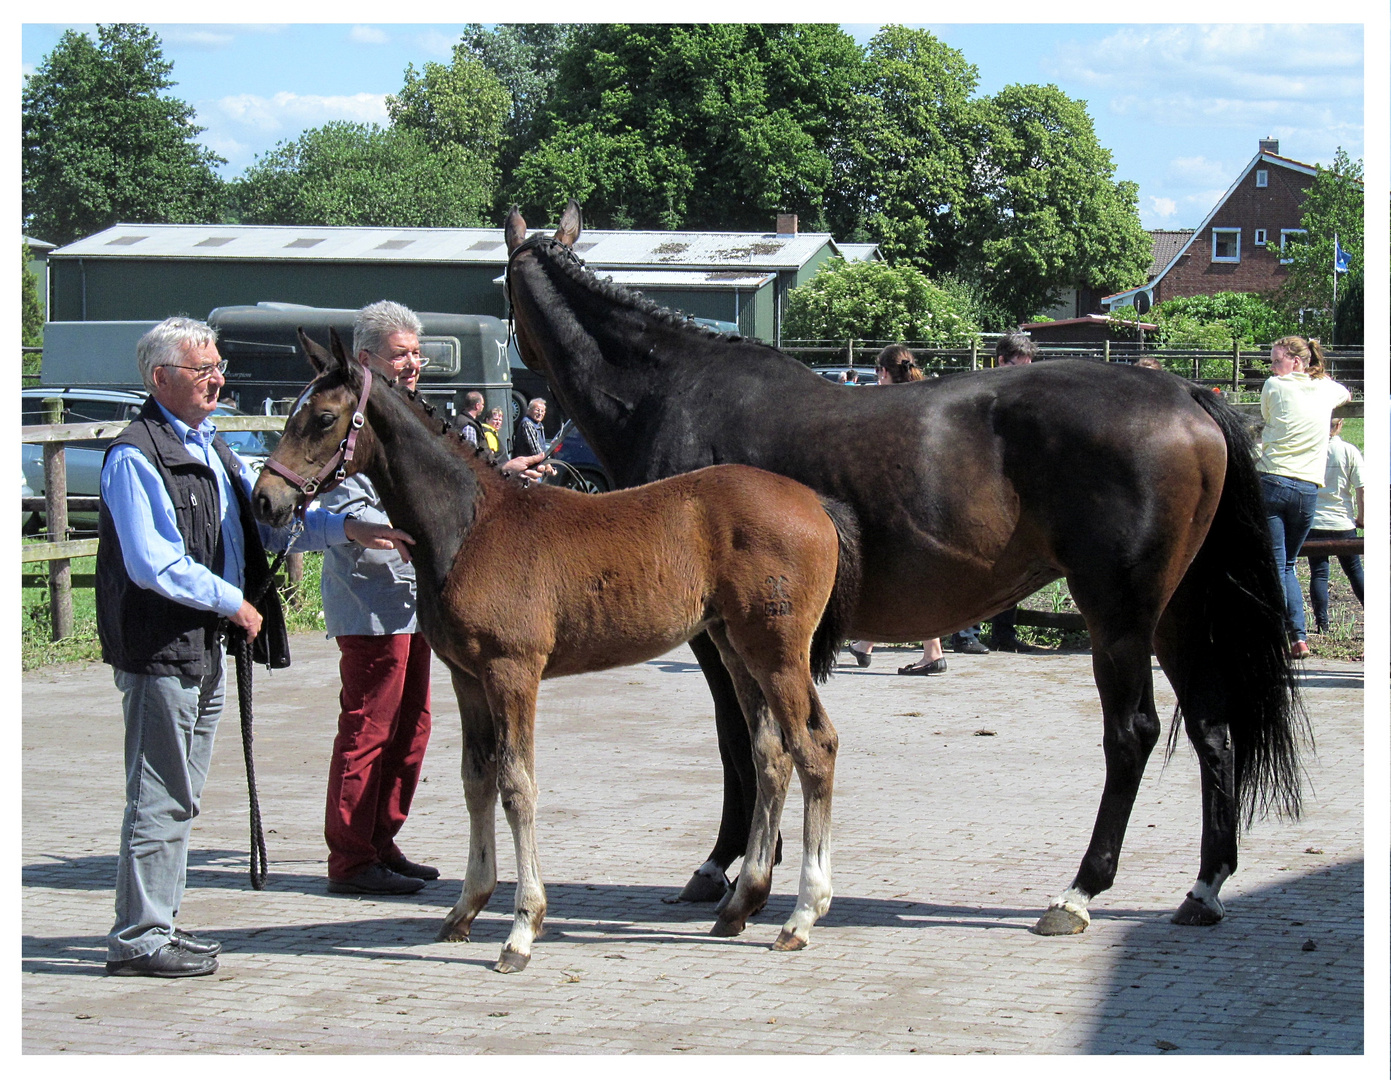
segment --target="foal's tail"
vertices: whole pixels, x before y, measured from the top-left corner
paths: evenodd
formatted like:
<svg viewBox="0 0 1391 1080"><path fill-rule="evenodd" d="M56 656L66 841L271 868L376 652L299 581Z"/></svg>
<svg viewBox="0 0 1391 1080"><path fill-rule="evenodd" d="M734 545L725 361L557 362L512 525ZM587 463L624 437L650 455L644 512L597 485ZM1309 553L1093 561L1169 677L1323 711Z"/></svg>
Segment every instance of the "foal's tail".
<svg viewBox="0 0 1391 1080"><path fill-rule="evenodd" d="M822 495L821 502L836 529L839 542L838 562L833 590L813 637L811 649L811 668L815 682L824 682L834 667L840 647L850 628L858 598L861 580L861 551L858 519L848 505Z"/></svg>
<svg viewBox="0 0 1391 1080"><path fill-rule="evenodd" d="M1284 601L1254 461L1254 442L1242 416L1210 390L1194 386L1191 396L1221 428L1227 445L1226 473L1216 514L1203 545L1186 574L1183 587L1193 607L1181 630L1188 687L1207 700L1192 700L1191 694L1180 693L1181 706L1213 713L1228 723L1233 743L1237 800L1246 824L1272 810L1295 819L1301 812L1300 744L1313 739L1289 655ZM1177 722L1169 740L1171 751L1177 737Z"/></svg>

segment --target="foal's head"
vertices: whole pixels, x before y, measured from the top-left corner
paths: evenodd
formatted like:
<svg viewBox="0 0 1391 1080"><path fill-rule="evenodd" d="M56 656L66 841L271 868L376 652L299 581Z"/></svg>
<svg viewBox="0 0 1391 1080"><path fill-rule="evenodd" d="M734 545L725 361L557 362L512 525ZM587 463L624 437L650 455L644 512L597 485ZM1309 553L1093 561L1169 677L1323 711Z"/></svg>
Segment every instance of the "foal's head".
<svg viewBox="0 0 1391 1080"><path fill-rule="evenodd" d="M317 375L300 397L286 423L284 434L253 488L253 506L257 519L276 528L287 524L298 507L360 469L374 446L370 428L365 426L366 401L361 399L364 383L362 365L348 359L340 337L330 329L331 350L325 350L299 330L299 341ZM374 386L381 386L381 377L375 377Z"/></svg>

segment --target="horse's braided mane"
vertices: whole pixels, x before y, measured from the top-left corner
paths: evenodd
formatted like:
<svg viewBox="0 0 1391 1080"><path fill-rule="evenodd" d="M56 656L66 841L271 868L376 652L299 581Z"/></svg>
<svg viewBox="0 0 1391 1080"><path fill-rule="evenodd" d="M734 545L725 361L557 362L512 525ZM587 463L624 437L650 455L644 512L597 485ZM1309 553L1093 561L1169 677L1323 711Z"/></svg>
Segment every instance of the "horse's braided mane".
<svg viewBox="0 0 1391 1080"><path fill-rule="evenodd" d="M662 305L611 280L601 279L578 258L556 258L552 256L551 262L577 283L586 286L604 300L626 307L664 326L709 339L765 348L779 355L786 355L767 344L736 333L724 333L695 322L682 313Z"/></svg>

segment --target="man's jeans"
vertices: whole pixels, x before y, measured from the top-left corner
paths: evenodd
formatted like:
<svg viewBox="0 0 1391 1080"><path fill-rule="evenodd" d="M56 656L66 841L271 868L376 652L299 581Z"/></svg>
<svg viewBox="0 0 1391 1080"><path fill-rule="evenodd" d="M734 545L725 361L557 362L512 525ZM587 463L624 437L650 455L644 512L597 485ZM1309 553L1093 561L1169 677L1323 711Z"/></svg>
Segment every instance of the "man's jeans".
<svg viewBox="0 0 1391 1080"><path fill-rule="evenodd" d="M220 645L209 657L208 674L202 678L143 675L114 670L115 683L122 692L125 729L126 805L122 828L116 887L116 919L108 939L108 961L123 961L155 951L168 942L184 891L189 838L211 759L215 730L224 701L225 659Z"/></svg>
<svg viewBox="0 0 1391 1080"><path fill-rule="evenodd" d="M1287 631L1292 639L1305 640L1307 636L1303 600L1295 569L1299 550L1308 534L1315 510L1318 486L1312 482L1279 475L1261 473L1261 485L1277 568L1280 573L1284 593L1287 621Z"/></svg>

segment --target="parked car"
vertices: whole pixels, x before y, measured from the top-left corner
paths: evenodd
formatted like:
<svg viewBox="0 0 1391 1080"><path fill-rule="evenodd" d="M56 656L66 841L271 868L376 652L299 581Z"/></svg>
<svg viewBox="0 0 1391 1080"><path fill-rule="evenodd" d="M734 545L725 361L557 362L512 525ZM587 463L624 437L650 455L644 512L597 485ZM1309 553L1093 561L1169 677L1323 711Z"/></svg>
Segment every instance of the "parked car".
<svg viewBox="0 0 1391 1080"><path fill-rule="evenodd" d="M62 423L93 423L130 420L137 416L147 397L144 392L76 387L31 387L22 390L22 425L36 425L45 423L43 398L63 397ZM65 465L69 495L94 497L100 494L100 471L109 440L88 440L66 444ZM223 432L223 438L238 456L257 474L279 439L275 432ZM23 496L42 496L45 492L42 445L22 443L22 464L25 489ZM96 527L96 513L70 514L69 523L77 529L90 530ZM43 528L43 514L34 513L23 517L24 532L33 533ZM228 405L219 405L213 415L240 415L239 411Z"/></svg>
<svg viewBox="0 0 1391 1080"><path fill-rule="evenodd" d="M572 424L562 430L562 436L550 458L556 469L556 474L548 482L560 486L591 493L607 492L613 489L612 479L595 455L579 429Z"/></svg>

